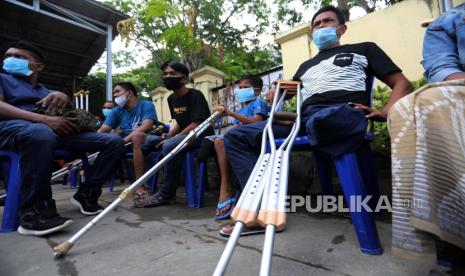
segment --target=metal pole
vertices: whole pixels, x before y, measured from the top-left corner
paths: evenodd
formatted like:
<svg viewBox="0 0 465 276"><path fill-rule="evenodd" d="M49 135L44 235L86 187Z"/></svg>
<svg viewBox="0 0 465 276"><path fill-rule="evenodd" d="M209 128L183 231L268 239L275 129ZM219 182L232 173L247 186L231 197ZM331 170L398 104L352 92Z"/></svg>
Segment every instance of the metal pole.
<svg viewBox="0 0 465 276"><path fill-rule="evenodd" d="M260 276L268 276L270 275L271 265L271 260L272 258L274 241L275 227L275 226L271 224L266 226L265 240L263 250L261 264L260 272Z"/></svg>
<svg viewBox="0 0 465 276"><path fill-rule="evenodd" d="M106 86L106 100L108 101L112 101L112 50L111 46L113 37L112 36L112 25L108 25L107 28L107 39L106 43L107 55Z"/></svg>
<svg viewBox="0 0 465 276"><path fill-rule="evenodd" d="M89 111L89 93L86 93L85 96L85 110L88 111Z"/></svg>
<svg viewBox="0 0 465 276"><path fill-rule="evenodd" d="M41 11L40 10L40 0L33 0L33 10L37 12Z"/></svg>
<svg viewBox="0 0 465 276"><path fill-rule="evenodd" d="M227 267L230 260L235 247L238 241L244 225L245 224L239 221L237 222L236 222L232 233L225 248L221 257L213 274L213 276L219 276L223 275Z"/></svg>
<svg viewBox="0 0 465 276"><path fill-rule="evenodd" d="M444 11L443 12L449 11L448 10L453 8L453 4L452 0L442 0L443 2Z"/></svg>
<svg viewBox="0 0 465 276"><path fill-rule="evenodd" d="M76 76L73 76L72 81L72 88L73 94L76 89Z"/></svg>

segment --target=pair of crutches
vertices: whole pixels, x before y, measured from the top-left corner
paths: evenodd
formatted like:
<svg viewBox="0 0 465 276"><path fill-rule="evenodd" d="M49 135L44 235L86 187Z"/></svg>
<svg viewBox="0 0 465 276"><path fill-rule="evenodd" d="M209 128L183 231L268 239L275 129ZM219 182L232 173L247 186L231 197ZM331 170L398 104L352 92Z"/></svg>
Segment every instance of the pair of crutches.
<svg viewBox="0 0 465 276"><path fill-rule="evenodd" d="M269 275L270 273L275 231L283 228L286 222L285 204L287 192L289 161L291 149L300 127L300 109L301 105L300 82L290 81L277 81L277 86L269 118L262 137L261 153L234 210L231 215L232 219L236 221L233 231L213 274L215 276L223 275L226 269L244 226L251 226L257 222L266 229L260 271L261 276ZM272 127L273 123L292 125L292 129L289 135L277 150ZM297 94L296 114L292 113L278 112L278 107L282 105L285 98L292 94ZM266 151L268 144L271 151Z"/></svg>
<svg viewBox="0 0 465 276"><path fill-rule="evenodd" d="M123 201L129 198L135 190L159 170L173 157L180 152L199 137L201 133L202 133L215 122L216 118L220 116L223 111L217 111L193 130L182 140L180 144L176 147L149 170L121 193L118 198L114 201L99 214L69 239L61 243L53 248L53 255L56 257L61 257L67 254L67 253L77 241L110 212L115 208Z"/></svg>
<svg viewBox="0 0 465 276"><path fill-rule="evenodd" d="M89 97L90 91L87 91L81 90L73 94L74 98L74 103L76 108L79 109L85 109L83 110L89 111Z"/></svg>

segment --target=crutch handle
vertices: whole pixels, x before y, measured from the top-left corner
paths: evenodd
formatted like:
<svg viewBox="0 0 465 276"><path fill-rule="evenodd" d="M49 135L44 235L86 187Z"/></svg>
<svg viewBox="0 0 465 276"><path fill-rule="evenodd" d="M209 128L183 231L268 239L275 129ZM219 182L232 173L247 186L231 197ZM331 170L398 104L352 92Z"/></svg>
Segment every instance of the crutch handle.
<svg viewBox="0 0 465 276"><path fill-rule="evenodd" d="M274 119L281 120L286 120L295 121L297 117L297 114L293 112L275 112L274 115Z"/></svg>
<svg viewBox="0 0 465 276"><path fill-rule="evenodd" d="M274 123L282 125L293 125L297 117L297 114L292 112L275 112L273 118L273 123Z"/></svg>
<svg viewBox="0 0 465 276"><path fill-rule="evenodd" d="M291 81L277 80L273 83L276 85L280 84L279 85L282 90L287 90L287 94L290 95L295 95L297 94L298 86L302 84L301 83L300 81Z"/></svg>
<svg viewBox="0 0 465 276"><path fill-rule="evenodd" d="M76 92L72 95L76 96L79 96L85 92L84 90L80 90Z"/></svg>

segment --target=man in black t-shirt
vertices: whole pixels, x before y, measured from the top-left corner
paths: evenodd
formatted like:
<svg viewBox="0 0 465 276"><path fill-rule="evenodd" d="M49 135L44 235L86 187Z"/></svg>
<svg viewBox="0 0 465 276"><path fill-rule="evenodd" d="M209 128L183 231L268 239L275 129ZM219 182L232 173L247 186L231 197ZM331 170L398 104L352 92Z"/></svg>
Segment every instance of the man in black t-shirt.
<svg viewBox="0 0 465 276"><path fill-rule="evenodd" d="M302 128L308 133L310 142L314 141L326 145L324 149L335 155L345 154L349 151L355 151L362 142L367 123L367 118L379 121L386 121L387 113L392 104L411 91L411 86L401 71L381 49L374 43L361 43L349 45L340 45L339 39L346 31L345 18L341 11L332 6L326 6L317 11L311 22L313 41L320 51L316 56L303 63L299 68L293 79L302 82L301 92L303 97L302 114ZM261 142L261 137L266 121L246 125L240 128L232 129L224 135L224 142L226 153L242 187L244 187L252 171L257 160ZM377 110L370 107L370 92L374 76L386 83L392 90L391 96L385 107L381 110ZM290 131L290 127L278 125L273 125L273 131L276 137L286 137ZM233 228L228 226L222 229L222 234L230 234ZM317 125L316 116L325 119L324 123ZM332 143L333 139L339 143ZM358 129L357 133L352 131ZM247 233L247 229L242 232Z"/></svg>
<svg viewBox="0 0 465 276"><path fill-rule="evenodd" d="M162 151L165 156L175 148L189 133L210 116L210 111L206 100L202 93L198 90L185 87L188 81L189 71L186 66L178 62L172 61L164 63L160 68L163 72L163 78L166 88L174 92L168 98L168 103L171 115L176 121L168 133L163 135L162 140L156 147L161 147ZM144 207L154 207L167 204L174 201L177 185L180 175L180 168L182 168L182 154L178 154L165 164L164 179L164 184L158 193L152 195L145 200ZM207 135L214 135L214 130L210 127L193 143L186 147L184 152L200 146L201 138ZM147 143L150 143L151 137L147 137Z"/></svg>

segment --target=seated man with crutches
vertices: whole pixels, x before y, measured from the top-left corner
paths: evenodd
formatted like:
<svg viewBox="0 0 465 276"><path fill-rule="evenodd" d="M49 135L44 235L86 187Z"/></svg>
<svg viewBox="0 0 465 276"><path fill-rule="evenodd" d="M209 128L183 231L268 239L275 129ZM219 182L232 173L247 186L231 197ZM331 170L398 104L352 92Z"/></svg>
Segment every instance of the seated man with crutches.
<svg viewBox="0 0 465 276"><path fill-rule="evenodd" d="M114 129L119 128L125 143L132 142L133 160L135 176L136 180L144 174L145 166L145 159L140 146L144 144L149 132L152 131L154 123L157 119L155 108L152 102L137 99L137 91L134 85L130 82L119 82L114 85L113 89L113 93L117 107L111 110L107 116L104 123L97 132L102 133L107 133ZM142 184L134 193L134 206L139 208L144 206L144 200L149 196L149 192Z"/></svg>
<svg viewBox="0 0 465 276"><path fill-rule="evenodd" d="M367 119L382 121L386 120L388 110L397 100L411 91L411 86L401 71L381 49L374 43L364 43L341 45L339 41L341 36L346 32L345 18L342 12L333 6L325 6L316 12L311 22L313 41L320 51L316 56L303 63L292 79L302 82L302 91L303 103L301 108L302 116L302 128L310 135L309 140L324 140L328 138L334 141L318 149L325 150L332 155L339 155L350 152L354 152L362 144L366 131ZM232 167L242 187L246 185L256 163L261 142L261 138L266 122L258 122L234 129L225 134L224 141L226 153L230 159ZM370 89L369 84L373 75L388 85L392 90L391 97L383 110L375 110L370 107ZM291 127L275 124L273 128L274 137L285 137L289 134ZM258 224L243 229L243 234L265 232L257 230ZM222 235L230 235L235 226L229 225L220 230ZM325 116L334 112L338 112L327 118ZM324 143L328 141L319 141Z"/></svg>
<svg viewBox="0 0 465 276"><path fill-rule="evenodd" d="M147 149L147 144L155 148L161 148L163 155L165 156L181 143L188 134L197 127L210 116L210 112L207 101L202 93L198 90L186 87L189 75L189 70L185 65L175 61L170 61L164 63L161 67L163 74L163 80L167 89L174 91L167 99L171 115L176 121L168 133L162 135L161 140L163 141L159 142L160 136L151 135L147 138L146 143L143 147ZM159 192L145 199L143 207L156 207L174 202L178 182L181 175L179 172L182 167L182 154L178 154L166 163L164 171L164 183ZM209 127L201 136L191 142L183 151L184 152L200 147L200 142L203 137L214 134L213 128Z"/></svg>
<svg viewBox="0 0 465 276"><path fill-rule="evenodd" d="M81 132L74 122L64 117L39 114L31 112L36 106L41 106L47 112L62 113L65 107L72 107L70 99L65 93L50 91L38 82L38 75L45 67L45 60L41 51L30 43L20 41L10 45L4 55L3 68L8 74L0 74L0 148L16 151L21 157L21 201L18 208L20 223L18 230L19 234L39 236L49 234L64 228L71 224L73 220L59 216L52 195L50 180L52 175L54 150L58 148L73 152L100 152L86 181L79 186L78 190L71 199L72 203L80 208L81 213L88 215L94 215L100 213L103 209L98 203L102 185L113 173L117 160L123 149L123 140L117 136L109 134L100 134L93 132Z"/></svg>

